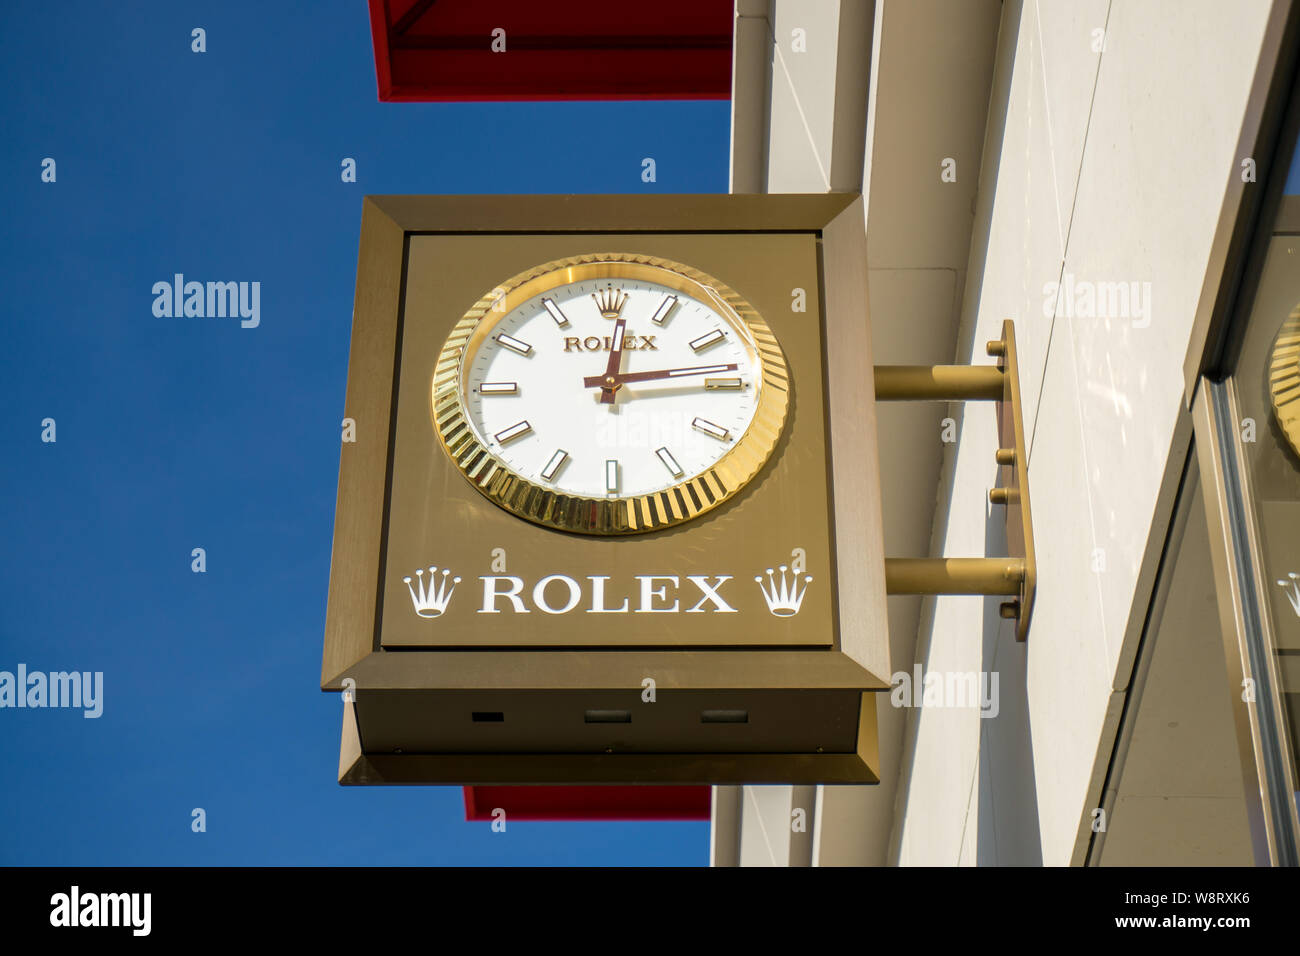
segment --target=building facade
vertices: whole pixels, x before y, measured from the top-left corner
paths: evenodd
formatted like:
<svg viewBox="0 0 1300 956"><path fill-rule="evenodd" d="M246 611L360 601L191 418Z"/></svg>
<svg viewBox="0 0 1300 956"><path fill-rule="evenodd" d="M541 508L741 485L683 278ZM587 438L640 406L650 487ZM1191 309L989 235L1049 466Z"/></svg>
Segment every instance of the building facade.
<svg viewBox="0 0 1300 956"><path fill-rule="evenodd" d="M883 783L874 787L715 787L713 805L714 865L1257 865L1297 863L1296 743L1300 708L1300 423L1291 393L1300 385L1300 176L1297 172L1297 6L1289 0L1006 0L738 0L733 52L732 192L860 191L865 195L869 300L863 307L878 364L979 364L1005 318L1016 322L1038 561L1038 597L1028 641L1018 644L994 597L889 597L894 694L877 696ZM886 551L889 556L979 556L1006 553L1000 517L989 501L997 436L993 410L975 404L882 405L879 416Z"/></svg>

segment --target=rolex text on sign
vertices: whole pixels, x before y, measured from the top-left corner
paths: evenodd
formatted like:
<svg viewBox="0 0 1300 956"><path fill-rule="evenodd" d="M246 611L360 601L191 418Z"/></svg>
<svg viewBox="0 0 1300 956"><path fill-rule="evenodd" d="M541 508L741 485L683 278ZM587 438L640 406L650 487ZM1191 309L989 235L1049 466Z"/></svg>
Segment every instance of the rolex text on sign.
<svg viewBox="0 0 1300 956"><path fill-rule="evenodd" d="M637 575L621 588L609 585L609 575L588 575L580 579L557 573L542 577L530 586L520 577L508 575L481 575L481 604L471 610L476 614L525 613L535 610L554 615L577 611L596 614L740 612L721 595L724 586L733 580L733 575L687 575L663 574ZM754 580L770 614L785 618L798 614L812 576L783 565L777 570L766 568L766 579L757 575ZM410 576L403 576L416 616L430 619L443 617L461 579L432 565L426 582L424 568L416 569L414 582ZM733 594L732 601L746 603Z"/></svg>

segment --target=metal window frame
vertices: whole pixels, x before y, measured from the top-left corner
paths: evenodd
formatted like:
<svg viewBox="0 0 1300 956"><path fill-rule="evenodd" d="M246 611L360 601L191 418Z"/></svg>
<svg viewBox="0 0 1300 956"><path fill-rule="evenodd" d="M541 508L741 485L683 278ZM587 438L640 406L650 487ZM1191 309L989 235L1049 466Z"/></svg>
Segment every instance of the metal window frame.
<svg viewBox="0 0 1300 956"><path fill-rule="evenodd" d="M1227 669L1234 692L1231 698L1255 860L1260 865L1300 866L1300 825L1296 805L1297 782L1274 645L1274 633L1264 582L1262 551L1252 490L1244 469L1238 424L1240 415L1234 378L1217 381L1201 379L1193 408L1197 452L1202 478L1202 497L1209 525L1212 560Z"/></svg>

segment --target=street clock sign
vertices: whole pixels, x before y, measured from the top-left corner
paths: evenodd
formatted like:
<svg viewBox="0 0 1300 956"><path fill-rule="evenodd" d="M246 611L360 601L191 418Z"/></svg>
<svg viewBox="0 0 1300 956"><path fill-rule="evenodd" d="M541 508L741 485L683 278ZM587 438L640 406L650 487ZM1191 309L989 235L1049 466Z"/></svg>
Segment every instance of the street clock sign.
<svg viewBox="0 0 1300 956"><path fill-rule="evenodd" d="M671 196L367 197L363 212L322 683L345 697L340 781L346 783L870 783L879 780L874 693L890 686L862 201L856 196L815 196Z"/></svg>

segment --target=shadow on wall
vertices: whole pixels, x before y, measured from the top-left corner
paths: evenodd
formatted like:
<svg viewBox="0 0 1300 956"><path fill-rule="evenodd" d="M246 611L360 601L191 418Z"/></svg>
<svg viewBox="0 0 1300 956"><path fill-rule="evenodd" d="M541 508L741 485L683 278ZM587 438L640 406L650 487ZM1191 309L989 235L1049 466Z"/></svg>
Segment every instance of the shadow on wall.
<svg viewBox="0 0 1300 956"><path fill-rule="evenodd" d="M976 865L1010 865L1041 866L1043 862L1027 695L1027 645L1015 641L1015 621L1000 618L1000 605L1005 598L995 596L984 599L981 668L995 689L995 716L981 717L980 730ZM988 505L986 517L984 555L1007 555L1004 507Z"/></svg>
<svg viewBox="0 0 1300 956"><path fill-rule="evenodd" d="M1027 693L1027 646L1015 642L1014 623L1000 617L1001 597L987 597L984 602L981 657L981 669L990 681L997 675L997 716L980 719L976 854L976 865L1043 865L1042 849ZM1001 167L1002 145L1024 3L1020 0L1008 0L1003 9L999 45L1009 56L1005 70L995 75L989 110L989 131L998 131L997 141L986 143L980 176L989 180L972 235L971 275L982 277L987 260L993 204L999 183L996 173ZM1004 508L986 504L985 556L1007 555ZM973 333L958 361L970 363L983 359L982 342ZM972 300L965 305L968 316L979 317L982 281L974 282ZM996 485L994 469L987 487Z"/></svg>

